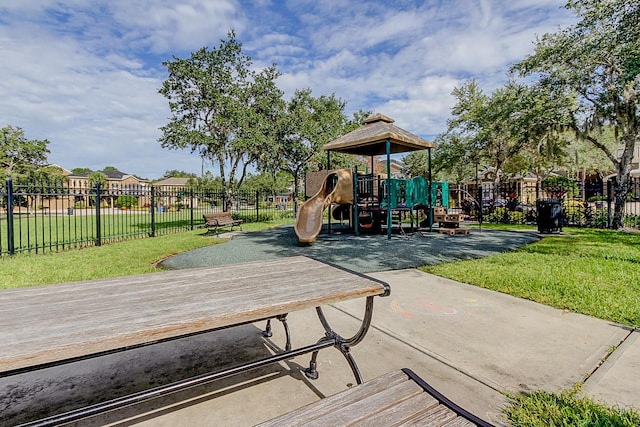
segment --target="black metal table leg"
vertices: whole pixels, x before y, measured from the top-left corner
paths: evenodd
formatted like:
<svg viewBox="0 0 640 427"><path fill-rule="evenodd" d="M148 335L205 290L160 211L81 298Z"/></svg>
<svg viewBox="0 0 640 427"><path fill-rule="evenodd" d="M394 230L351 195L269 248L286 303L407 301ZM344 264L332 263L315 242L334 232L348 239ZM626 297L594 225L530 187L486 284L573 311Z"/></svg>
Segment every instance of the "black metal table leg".
<svg viewBox="0 0 640 427"><path fill-rule="evenodd" d="M365 313L360 328L353 337L345 339L338 334L332 329L322 311L321 307L316 307L316 311L321 322L325 330L326 336L319 340L318 343L329 340L333 342L335 347L343 354L350 366L356 380L357 384L362 384L363 380L358 367L350 352L350 347L356 345L362 341L367 333L371 323L373 312L373 295L366 298ZM318 379L317 364L317 357L318 351L313 351L311 358L309 368L305 369L305 375L309 378L314 379Z"/></svg>

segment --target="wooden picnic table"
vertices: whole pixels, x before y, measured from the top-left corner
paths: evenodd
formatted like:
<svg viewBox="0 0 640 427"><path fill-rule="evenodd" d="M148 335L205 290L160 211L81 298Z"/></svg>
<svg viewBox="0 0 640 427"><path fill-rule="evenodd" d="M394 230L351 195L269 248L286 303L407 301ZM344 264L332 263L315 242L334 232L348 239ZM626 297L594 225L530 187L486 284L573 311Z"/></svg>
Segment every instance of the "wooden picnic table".
<svg viewBox="0 0 640 427"><path fill-rule="evenodd" d="M309 258L298 256L287 258L207 268L190 269L45 286L0 290L0 377L8 376L199 333L275 318L283 319L287 336L287 349L267 358L208 375L200 376L196 380L203 383L308 353L313 353L307 373L312 378L317 375L315 360L320 349L332 346L341 351L350 365L358 383L363 380L348 350L364 338L371 322L374 296L388 296L390 287L381 281ZM345 339L333 331L323 314L321 306L355 298L366 298L364 318L360 329L353 337ZM315 344L292 349L285 314L314 307L327 334ZM163 390L152 389L82 410L69 412L69 416L53 420L52 424L69 421L163 395ZM180 384L169 384L167 393L179 390ZM185 388L195 386L193 379L185 380Z"/></svg>

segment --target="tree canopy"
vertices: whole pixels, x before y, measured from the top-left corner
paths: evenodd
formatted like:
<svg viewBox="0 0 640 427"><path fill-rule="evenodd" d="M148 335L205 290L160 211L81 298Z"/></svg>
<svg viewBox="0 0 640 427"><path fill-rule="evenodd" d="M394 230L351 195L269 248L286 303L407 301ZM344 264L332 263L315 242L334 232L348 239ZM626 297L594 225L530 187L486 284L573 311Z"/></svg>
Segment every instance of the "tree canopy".
<svg viewBox="0 0 640 427"><path fill-rule="evenodd" d="M8 125L0 129L0 176L5 177L28 177L32 178L39 177L49 177L51 170L47 168L47 157L50 152L48 148L49 140L31 140L27 139L22 128Z"/></svg>
<svg viewBox="0 0 640 427"><path fill-rule="evenodd" d="M640 4L637 0L571 0L566 3L567 8L574 11L580 20L574 25L561 31L544 35L536 41L535 51L512 68L523 76L537 76L537 85L551 92L560 93L568 97L575 97L577 104L566 108L572 119L570 126L580 138L590 142L607 156L616 172L616 181L614 191L616 201L612 227L617 228L623 226L623 212L625 200L629 189L629 179L634 150L639 138L640 122L639 99L640 87ZM615 131L617 145L623 147L621 157L603 141L601 129L610 125Z"/></svg>
<svg viewBox="0 0 640 427"><path fill-rule="evenodd" d="M258 163L259 169L273 174L279 170L287 172L291 174L295 183L299 183L305 169L309 163L326 163L326 155L322 152L321 147L351 129L353 125L347 118L344 112L346 103L334 95L327 96L313 97L311 89L296 90L292 98L288 101L279 118L275 138L270 151L265 152Z"/></svg>
<svg viewBox="0 0 640 427"><path fill-rule="evenodd" d="M165 172L161 178L162 179L170 178L174 177L183 178L197 178L197 175L194 173L178 170L167 170Z"/></svg>
<svg viewBox="0 0 640 427"><path fill-rule="evenodd" d="M210 49L204 46L186 59L178 58L163 63L167 68L169 75L159 92L167 98L172 115L169 123L161 128L163 134L159 140L163 148L176 149L189 148L214 164L218 165L224 191L235 192L242 183L249 165L258 161L264 152L271 149L277 118L282 107L282 91L276 87L275 80L279 74L274 65L257 72L252 67L251 58L243 54L241 45L236 39L234 31L229 31L227 40L222 40L217 48Z"/></svg>

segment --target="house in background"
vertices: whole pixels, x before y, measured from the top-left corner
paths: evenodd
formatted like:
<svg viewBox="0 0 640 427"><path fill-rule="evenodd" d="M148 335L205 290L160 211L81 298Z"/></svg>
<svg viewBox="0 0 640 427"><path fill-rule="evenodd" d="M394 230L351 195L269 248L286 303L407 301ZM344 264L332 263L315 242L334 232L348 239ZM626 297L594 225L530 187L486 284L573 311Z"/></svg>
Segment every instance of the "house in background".
<svg viewBox="0 0 640 427"><path fill-rule="evenodd" d="M199 201L196 196L191 196L188 189L189 181L193 178L183 177L170 177L153 183L153 187L155 188L155 205L167 207L175 206L179 208L184 207L198 207Z"/></svg>
<svg viewBox="0 0 640 427"><path fill-rule="evenodd" d="M404 173L405 164L402 160L398 159L391 158L390 163L391 177L394 178L406 179L407 177ZM386 160L382 160L374 162L374 175L386 178Z"/></svg>
<svg viewBox="0 0 640 427"><path fill-rule="evenodd" d="M101 188L100 203L101 207L113 208L118 197L125 195L134 196L138 201L137 205L141 207L150 205L150 185L149 180L139 178L134 175L125 173L118 170L108 170L106 171L99 171L106 176L106 184ZM92 195L92 184L89 179L90 173L75 174L63 168L60 169L69 173L63 173L68 182L73 199L73 203L70 207L86 207L95 205L95 195Z"/></svg>

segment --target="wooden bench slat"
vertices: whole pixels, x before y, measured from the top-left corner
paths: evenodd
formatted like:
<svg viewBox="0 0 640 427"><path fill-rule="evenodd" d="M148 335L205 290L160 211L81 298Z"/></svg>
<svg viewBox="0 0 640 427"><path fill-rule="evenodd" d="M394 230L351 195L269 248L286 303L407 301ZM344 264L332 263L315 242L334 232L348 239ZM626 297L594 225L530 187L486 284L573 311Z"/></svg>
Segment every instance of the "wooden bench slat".
<svg viewBox="0 0 640 427"><path fill-rule="evenodd" d="M233 227L237 226L241 227L243 220L239 219L234 219L231 214L231 212L218 212L220 213L208 214L204 214L203 218L205 222L205 227L210 231L212 230L218 233L218 228L224 228L229 227L233 230Z"/></svg>
<svg viewBox="0 0 640 427"><path fill-rule="evenodd" d="M461 417L458 417L453 420L448 422L441 427L476 427L476 424L466 419Z"/></svg>
<svg viewBox="0 0 640 427"><path fill-rule="evenodd" d="M431 426L443 426L457 419L457 414L450 409L443 405L438 405L438 406L420 414L409 420L403 423L397 424L397 426L407 427L412 426L418 427Z"/></svg>
<svg viewBox="0 0 640 427"><path fill-rule="evenodd" d="M355 424L370 416L386 409L417 395L424 394L422 389L418 385L411 381L405 381L400 383L347 405L336 399L332 401L332 410L321 417L317 417L304 423L305 427L315 427L335 425L348 425Z"/></svg>
<svg viewBox="0 0 640 427"><path fill-rule="evenodd" d="M434 409L439 406L439 402L432 396L426 393L422 392L408 399L388 407L381 411L370 415L350 425L353 426L387 426L398 425L399 423L406 422L417 416Z"/></svg>
<svg viewBox="0 0 640 427"><path fill-rule="evenodd" d="M414 373L407 369L388 373L370 381L308 405L261 424L257 427L285 427L302 426L309 427L346 425L353 426L442 426L452 427L489 426L491 425L460 408L426 383Z"/></svg>
<svg viewBox="0 0 640 427"><path fill-rule="evenodd" d="M384 390L389 387L408 382L408 376L401 371L394 371L366 382L365 383L310 404L283 415L275 419L259 424L260 427L276 427L297 426L302 425L312 420L330 413L335 410L336 406L341 406L348 405L363 400Z"/></svg>
<svg viewBox="0 0 640 427"><path fill-rule="evenodd" d="M382 294L386 291L383 283L304 257L292 257L273 260L200 269L182 270L38 287L3 290L0 294L0 372L68 359L208 330L245 323L348 299Z"/></svg>

